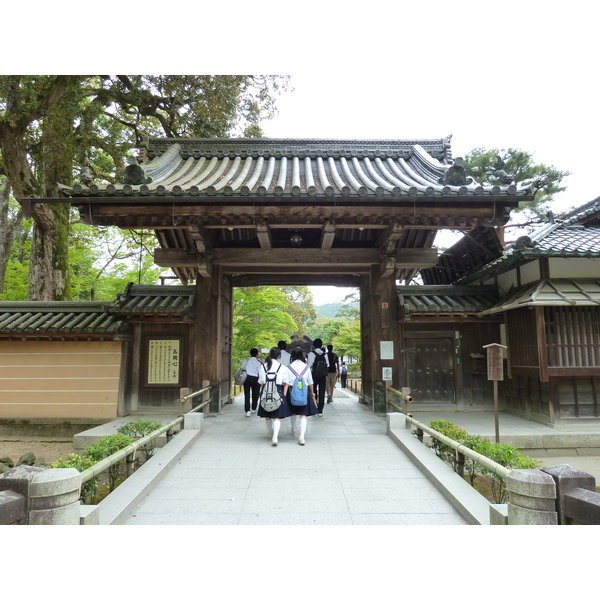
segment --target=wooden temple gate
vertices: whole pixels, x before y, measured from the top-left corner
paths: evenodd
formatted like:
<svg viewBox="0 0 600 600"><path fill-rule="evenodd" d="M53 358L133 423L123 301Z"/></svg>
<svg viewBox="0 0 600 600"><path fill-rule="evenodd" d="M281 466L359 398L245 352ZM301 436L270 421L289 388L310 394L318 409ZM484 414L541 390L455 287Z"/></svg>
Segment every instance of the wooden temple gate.
<svg viewBox="0 0 600 600"><path fill-rule="evenodd" d="M184 285L196 284L195 313L184 360L189 365L190 380L181 383L198 390L207 379L219 390L215 403L217 411L229 398L231 379L232 318L232 289L237 286L278 285L334 285L360 288L363 399L375 409L376 386L387 383L398 387L405 384L401 354L396 282L410 283L420 269L434 266L439 258L433 244L436 232L441 229L467 230L503 225L519 202L532 199L529 190L510 185L494 186L476 183L466 176L461 160L452 160L449 138L435 140L377 140L147 139L140 157L131 161L120 184L98 185L88 182L64 188L62 198L36 199L31 202L69 202L78 207L83 220L92 225L154 230L161 246L154 253L157 265L171 268Z"/></svg>

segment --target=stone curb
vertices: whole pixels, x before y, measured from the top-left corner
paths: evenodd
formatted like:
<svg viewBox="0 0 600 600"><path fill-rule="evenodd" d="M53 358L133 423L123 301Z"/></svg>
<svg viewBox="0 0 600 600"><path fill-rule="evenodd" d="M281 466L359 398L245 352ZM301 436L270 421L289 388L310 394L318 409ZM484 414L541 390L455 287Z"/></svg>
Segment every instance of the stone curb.
<svg viewBox="0 0 600 600"><path fill-rule="evenodd" d="M82 524L117 525L125 523L137 506L150 492L168 471L170 467L189 447L198 437L201 433L201 429L184 429L178 433L167 445L162 448L146 463L96 506L96 511L87 509L86 516L82 518Z"/></svg>
<svg viewBox="0 0 600 600"><path fill-rule="evenodd" d="M490 525L490 503L467 482L462 479L447 465L417 439L410 429L400 428L399 421L390 419L388 414L388 435L407 455L469 524L480 525Z"/></svg>

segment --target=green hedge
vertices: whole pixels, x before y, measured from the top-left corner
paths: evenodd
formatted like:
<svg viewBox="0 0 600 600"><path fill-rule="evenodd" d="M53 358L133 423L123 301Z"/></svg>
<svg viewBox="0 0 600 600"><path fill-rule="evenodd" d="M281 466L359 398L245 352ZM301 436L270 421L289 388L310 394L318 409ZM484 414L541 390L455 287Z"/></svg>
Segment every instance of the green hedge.
<svg viewBox="0 0 600 600"><path fill-rule="evenodd" d="M469 434L462 428L450 421L439 419L430 421L429 426L436 431L474 451L509 469L530 469L539 467L539 461L524 455L516 448L508 445L488 441L483 439L478 435ZM491 480L491 493L495 503L505 503L507 499L506 485L502 477L469 459L465 456L465 470L469 475L470 483L473 487L477 474L483 475ZM433 438L432 443L427 445L435 450L437 456L452 466L457 471L456 454L455 450Z"/></svg>

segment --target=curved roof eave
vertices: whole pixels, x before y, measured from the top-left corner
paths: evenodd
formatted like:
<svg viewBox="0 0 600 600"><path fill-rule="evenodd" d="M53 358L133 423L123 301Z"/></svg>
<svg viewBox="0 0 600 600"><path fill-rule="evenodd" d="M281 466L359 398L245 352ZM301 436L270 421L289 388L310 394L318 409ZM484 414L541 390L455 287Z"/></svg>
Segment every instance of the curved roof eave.
<svg viewBox="0 0 600 600"><path fill-rule="evenodd" d="M148 144L143 162L129 166L121 183L102 185L82 184L61 187L62 194L72 198L113 197L187 199L216 196L238 201L285 197L311 200L317 197L384 199L404 198L509 199L514 201L517 197L526 200L530 190L513 185L500 186L475 183L463 173L462 166L446 163L449 151L436 139L437 147L428 141L376 140L349 141L329 140L256 140L239 138L227 140L159 140ZM452 178L445 177L452 172Z"/></svg>

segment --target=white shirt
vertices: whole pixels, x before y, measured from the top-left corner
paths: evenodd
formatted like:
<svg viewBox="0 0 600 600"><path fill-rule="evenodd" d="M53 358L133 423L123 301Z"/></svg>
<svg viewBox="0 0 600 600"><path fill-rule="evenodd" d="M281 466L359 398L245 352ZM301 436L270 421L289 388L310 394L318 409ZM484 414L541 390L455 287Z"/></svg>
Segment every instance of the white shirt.
<svg viewBox="0 0 600 600"><path fill-rule="evenodd" d="M276 381L276 385L282 385L288 382L284 379L290 371L282 365L277 360L273 359L271 365L270 369L268 371L269 373L273 373L277 372ZM259 373L258 380L259 384L264 385L266 382L267 364L262 365Z"/></svg>
<svg viewBox="0 0 600 600"><path fill-rule="evenodd" d="M279 361L282 364L286 366L290 364L290 362L291 354L286 350L281 349L281 355Z"/></svg>
<svg viewBox="0 0 600 600"><path fill-rule="evenodd" d="M307 364L300 360L296 360L290 365L295 371L299 375L301 375L303 370L307 367ZM311 368L307 368L302 378L306 385L310 386L314 383L313 380ZM296 376L295 376L288 367L287 371L289 380L286 382L290 385L293 385Z"/></svg>
<svg viewBox="0 0 600 600"><path fill-rule="evenodd" d="M316 348L316 349L308 353L307 360L307 364L312 368L315 358L315 354L325 354L325 361L328 368L329 366L329 362L327 354L320 348Z"/></svg>
<svg viewBox="0 0 600 600"><path fill-rule="evenodd" d="M252 376L258 376L262 366L261 362L259 361L257 357L250 357L245 360L245 367L247 375Z"/></svg>

